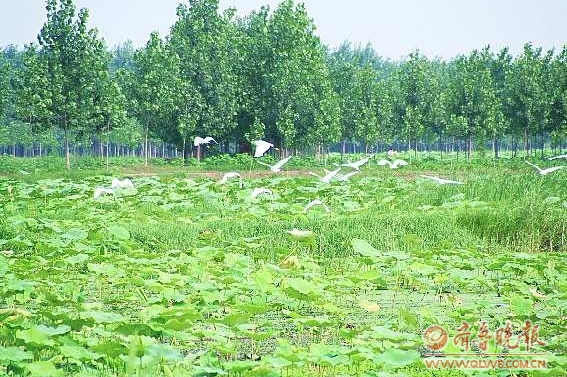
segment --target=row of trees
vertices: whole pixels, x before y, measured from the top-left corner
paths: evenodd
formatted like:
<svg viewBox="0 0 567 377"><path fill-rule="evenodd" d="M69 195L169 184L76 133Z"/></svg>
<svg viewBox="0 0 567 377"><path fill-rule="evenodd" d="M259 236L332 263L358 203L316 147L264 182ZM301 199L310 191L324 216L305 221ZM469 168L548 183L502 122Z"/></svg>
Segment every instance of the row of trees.
<svg viewBox="0 0 567 377"><path fill-rule="evenodd" d="M188 0L177 7L177 20L165 39L152 32L145 47L136 50L128 42L109 51L95 29L88 29L88 9L77 12L72 0L47 0L47 20L38 37L38 44L28 44L22 52L8 46L0 56L0 105L2 122L0 144L9 144L31 139L35 143L57 140L64 146L69 167L69 143L95 139L109 144L110 140L134 147L142 141L146 152L151 139L173 144L186 156L190 153L193 136L211 136L220 141L244 144L258 138L270 140L283 148L317 152L330 143L358 140L368 147L380 143L402 142L417 151L420 141L437 142L440 147L456 140L465 141L470 156L474 147L491 141L496 156L500 139L508 137L529 154L534 140L564 140L567 128L567 47L557 54L526 44L522 53L514 58L506 48L494 54L489 47L456 57L450 61L431 60L416 51L400 62L385 61L370 46L362 47L346 43L334 51L328 50L315 33L315 26L302 4L284 0L272 12L267 6L239 19L233 8L219 13L218 0Z"/></svg>

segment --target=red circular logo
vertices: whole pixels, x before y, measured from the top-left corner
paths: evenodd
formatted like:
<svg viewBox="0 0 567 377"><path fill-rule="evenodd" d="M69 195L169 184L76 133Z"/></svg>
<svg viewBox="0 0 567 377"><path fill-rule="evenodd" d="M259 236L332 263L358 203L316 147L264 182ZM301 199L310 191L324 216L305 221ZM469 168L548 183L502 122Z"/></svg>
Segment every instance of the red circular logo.
<svg viewBox="0 0 567 377"><path fill-rule="evenodd" d="M443 349L447 343L448 339L448 334L446 330L442 327L438 325L431 325L424 331L423 336L426 345L429 349L437 351Z"/></svg>

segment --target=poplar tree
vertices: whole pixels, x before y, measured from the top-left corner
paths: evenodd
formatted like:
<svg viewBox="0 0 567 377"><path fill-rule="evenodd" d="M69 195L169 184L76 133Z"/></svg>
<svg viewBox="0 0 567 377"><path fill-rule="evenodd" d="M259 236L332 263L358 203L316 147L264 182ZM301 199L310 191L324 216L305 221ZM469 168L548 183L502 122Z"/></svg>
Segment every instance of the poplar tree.
<svg viewBox="0 0 567 377"><path fill-rule="evenodd" d="M187 4L181 4L177 9L178 19L172 27L168 43L168 48L177 68L177 77L173 82L175 89L176 128L177 140L181 139L185 150L186 139L192 136L210 136L222 142L233 130L236 125L238 86L237 65L232 59L239 54L232 50L236 46L231 23L233 13L229 11L220 15L218 0L189 0Z"/></svg>
<svg viewBox="0 0 567 377"><path fill-rule="evenodd" d="M165 44L158 34L154 32L144 48L137 51L134 57L134 68L132 73L121 71L127 77L123 79L129 87L127 91L131 94L132 98L131 106L136 117L143 126L144 132L145 165L148 166L149 150L149 141L150 133L157 135L164 132L167 122L170 118L174 103L173 85L176 75L175 65L168 53Z"/></svg>
<svg viewBox="0 0 567 377"><path fill-rule="evenodd" d="M39 111L35 113L50 116L42 121L44 127L55 126L63 130L66 167L70 170L70 156L69 141L71 130L80 133L91 133L90 125L96 111L95 104L96 98L101 96L99 81L104 80L108 73L108 60L103 41L99 39L96 29L87 29L87 23L89 14L87 9L83 8L76 15L76 10L72 0L48 0L46 8L47 12L47 21L42 28L38 38L40 48L38 61L32 64L39 64L38 74L43 76L42 81L47 82L47 87L32 94L39 97L36 103L41 107L45 107L46 111Z"/></svg>

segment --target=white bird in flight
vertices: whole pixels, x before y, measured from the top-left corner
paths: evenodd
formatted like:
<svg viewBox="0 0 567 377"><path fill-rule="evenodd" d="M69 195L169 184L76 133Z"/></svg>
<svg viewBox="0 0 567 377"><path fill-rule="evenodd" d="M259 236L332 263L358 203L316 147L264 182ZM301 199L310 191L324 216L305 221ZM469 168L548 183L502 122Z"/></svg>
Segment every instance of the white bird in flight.
<svg viewBox="0 0 567 377"><path fill-rule="evenodd" d="M390 169L396 169L401 166L405 166L409 164L405 161L400 159L396 159L392 161L390 161L385 159L381 159L377 164L380 166L382 166L389 165Z"/></svg>
<svg viewBox="0 0 567 377"><path fill-rule="evenodd" d="M260 195L263 194L268 194L272 196L273 198L273 194L272 190L265 188L255 188L252 192L250 196L251 198L255 198Z"/></svg>
<svg viewBox="0 0 567 377"><path fill-rule="evenodd" d="M241 189L243 187L243 183L242 178L240 174L236 172L228 172L224 174L222 178L219 182L219 184L225 184L227 183L229 179L238 177L239 179L239 183Z"/></svg>
<svg viewBox="0 0 567 377"><path fill-rule="evenodd" d="M127 178L123 180L118 179L114 177L111 184L111 188L114 189L120 188L121 189L133 189L135 188L132 181L131 180Z"/></svg>
<svg viewBox="0 0 567 377"><path fill-rule="evenodd" d="M217 143L216 140L209 136L208 136L204 138L196 136L194 140L194 146L205 145L209 144L212 142Z"/></svg>
<svg viewBox="0 0 567 377"><path fill-rule="evenodd" d="M328 214L330 211L329 207L322 202L322 201L318 199L314 199L316 200L313 200L305 206L304 211L302 212L306 213L310 210L309 209L313 207L314 206L319 205L323 206L323 207Z"/></svg>
<svg viewBox="0 0 567 377"><path fill-rule="evenodd" d="M564 155L553 156L555 157L550 157L547 159L552 160L564 158L567 159L567 154L562 154Z"/></svg>
<svg viewBox="0 0 567 377"><path fill-rule="evenodd" d="M103 195L108 194L114 194L114 190L112 189L101 187L97 187L95 190L93 197L93 199L97 199Z"/></svg>
<svg viewBox="0 0 567 377"><path fill-rule="evenodd" d="M461 185L464 184L463 182L445 179L435 176L421 175L421 177L433 180L440 184L457 184Z"/></svg>
<svg viewBox="0 0 567 377"><path fill-rule="evenodd" d="M535 168L536 168L540 175L547 175L547 174L565 167L566 166L556 166L544 169L542 169L536 165L527 161L525 161L527 164Z"/></svg>
<svg viewBox="0 0 567 377"><path fill-rule="evenodd" d="M348 181L349 178L354 175L360 172L359 170L355 170L353 171L348 173L340 176L338 178L339 181Z"/></svg>
<svg viewBox="0 0 567 377"><path fill-rule="evenodd" d="M362 166L368 162L372 156L369 156L355 162L345 163L340 165L343 166L345 166L350 167L358 171L360 168Z"/></svg>
<svg viewBox="0 0 567 377"><path fill-rule="evenodd" d="M254 157L261 157L271 148L275 146L271 143L267 142L263 140L255 140L254 143L256 147Z"/></svg>
<svg viewBox="0 0 567 377"><path fill-rule="evenodd" d="M319 178L321 182L325 183L329 183L333 177L335 177L341 169L342 168L338 168L332 171L329 171L325 169L326 175L322 177L316 173L310 172L308 173Z"/></svg>
<svg viewBox="0 0 567 377"><path fill-rule="evenodd" d="M270 165L261 161L257 161L258 163L269 167L272 172L277 173L281 171L281 167L290 160L292 156L289 156L281 160L274 165Z"/></svg>

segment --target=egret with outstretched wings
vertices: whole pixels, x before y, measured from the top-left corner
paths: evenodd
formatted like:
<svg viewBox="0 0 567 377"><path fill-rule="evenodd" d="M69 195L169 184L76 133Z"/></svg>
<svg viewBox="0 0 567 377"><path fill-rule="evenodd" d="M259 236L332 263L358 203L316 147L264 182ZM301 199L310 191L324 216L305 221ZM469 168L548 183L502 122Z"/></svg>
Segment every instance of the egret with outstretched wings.
<svg viewBox="0 0 567 377"><path fill-rule="evenodd" d="M281 160L274 165L270 165L261 161L257 161L258 163L266 166L269 167L272 172L277 173L281 171L282 166L290 160L292 156L289 156Z"/></svg>
<svg viewBox="0 0 567 377"><path fill-rule="evenodd" d="M435 176L421 175L421 177L429 179L434 181L442 185L447 184L456 184L460 185L464 184L463 182L452 180L442 178Z"/></svg>
<svg viewBox="0 0 567 377"><path fill-rule="evenodd" d="M271 143L267 142L263 140L255 140L254 143L256 147L254 155L254 157L261 157L271 148L275 146Z"/></svg>
<svg viewBox="0 0 567 377"><path fill-rule="evenodd" d="M546 175L550 173L565 167L566 166L556 166L544 169L541 168L534 164L529 162L530 161L525 161L527 164L533 167L537 170L540 175Z"/></svg>

